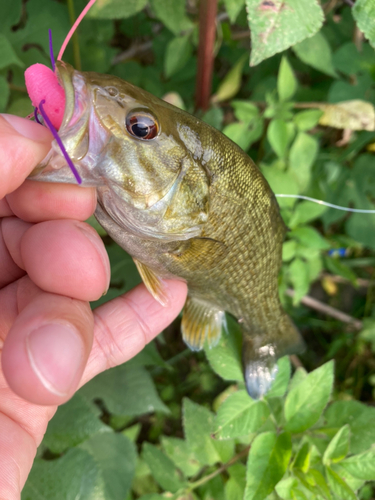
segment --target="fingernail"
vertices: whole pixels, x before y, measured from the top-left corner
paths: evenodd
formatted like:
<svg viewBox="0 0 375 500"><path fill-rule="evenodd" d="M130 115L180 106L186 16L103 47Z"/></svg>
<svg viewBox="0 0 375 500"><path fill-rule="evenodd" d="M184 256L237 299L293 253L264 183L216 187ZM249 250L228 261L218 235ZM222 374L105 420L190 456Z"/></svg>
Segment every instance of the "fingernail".
<svg viewBox="0 0 375 500"><path fill-rule="evenodd" d="M31 332L26 339L26 346L32 369L46 389L55 394L60 396L64 396L68 394L73 384L76 380L77 374L81 370L84 353L84 348L82 340L79 334L72 325L68 325L55 323L46 324Z"/></svg>
<svg viewBox="0 0 375 500"><path fill-rule="evenodd" d="M110 283L111 274L109 258L104 246L101 240L96 233L85 226L84 224L77 223L77 227L91 242L98 252L103 264L105 271L107 279L106 290L105 288L104 294L107 293Z"/></svg>
<svg viewBox="0 0 375 500"><path fill-rule="evenodd" d="M6 114L0 114L11 126L16 132L25 137L32 140L40 142L51 142L52 138L50 131L46 128L28 119L22 118L14 115Z"/></svg>

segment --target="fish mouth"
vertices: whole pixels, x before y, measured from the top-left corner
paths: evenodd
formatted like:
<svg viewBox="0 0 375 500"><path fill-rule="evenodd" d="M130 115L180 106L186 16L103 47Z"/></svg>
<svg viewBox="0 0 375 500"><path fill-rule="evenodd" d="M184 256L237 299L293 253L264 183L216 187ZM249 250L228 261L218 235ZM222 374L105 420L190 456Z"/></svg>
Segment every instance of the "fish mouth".
<svg viewBox="0 0 375 500"><path fill-rule="evenodd" d="M82 74L76 70L70 65L62 61L56 61L56 74L59 84L63 87L65 94L65 107L62 122L57 133L65 150L82 180L82 186L89 187L97 187L99 179L94 179L87 168L87 154L89 150L90 110L90 91ZM63 151L55 138L51 145L51 149L45 158L34 169L29 176L29 179L46 182L65 183L77 183L76 178L64 157Z"/></svg>

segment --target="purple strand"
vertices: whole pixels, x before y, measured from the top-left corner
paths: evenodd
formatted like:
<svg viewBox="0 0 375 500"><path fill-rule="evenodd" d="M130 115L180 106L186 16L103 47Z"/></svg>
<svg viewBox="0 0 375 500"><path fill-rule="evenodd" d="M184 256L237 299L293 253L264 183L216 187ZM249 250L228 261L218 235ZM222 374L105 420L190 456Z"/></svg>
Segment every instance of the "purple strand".
<svg viewBox="0 0 375 500"><path fill-rule="evenodd" d="M53 51L52 34L52 32L50 28L49 31L49 44L50 56L52 68L55 73L55 61Z"/></svg>
<svg viewBox="0 0 375 500"><path fill-rule="evenodd" d="M82 180L77 170L69 156L62 142L62 141L47 115L42 105L45 104L45 100L42 100L39 105L40 114L41 114L45 122L53 135L61 150L66 160L78 183L78 184L82 184Z"/></svg>
<svg viewBox="0 0 375 500"><path fill-rule="evenodd" d="M42 125L42 124L39 119L38 116L38 108L36 107L34 107L34 116L35 120L38 124Z"/></svg>

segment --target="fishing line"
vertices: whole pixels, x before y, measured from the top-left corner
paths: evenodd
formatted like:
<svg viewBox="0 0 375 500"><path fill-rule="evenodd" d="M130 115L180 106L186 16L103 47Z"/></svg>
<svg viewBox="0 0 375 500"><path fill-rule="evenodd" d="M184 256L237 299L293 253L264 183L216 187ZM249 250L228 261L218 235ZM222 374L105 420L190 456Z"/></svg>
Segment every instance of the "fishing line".
<svg viewBox="0 0 375 500"><path fill-rule="evenodd" d="M50 130L53 135L63 154L78 183L78 184L82 184L82 180L77 170L69 156L66 150L62 141L53 125L44 110L43 105L45 102L45 100L42 100L39 105L39 110L46 124Z"/></svg>
<svg viewBox="0 0 375 500"><path fill-rule="evenodd" d="M314 203L322 205L339 210L349 212L367 214L375 214L375 210L356 209L347 207L340 206L326 202L325 201L302 195L277 194L274 195L277 197L288 198L301 199L313 202Z"/></svg>

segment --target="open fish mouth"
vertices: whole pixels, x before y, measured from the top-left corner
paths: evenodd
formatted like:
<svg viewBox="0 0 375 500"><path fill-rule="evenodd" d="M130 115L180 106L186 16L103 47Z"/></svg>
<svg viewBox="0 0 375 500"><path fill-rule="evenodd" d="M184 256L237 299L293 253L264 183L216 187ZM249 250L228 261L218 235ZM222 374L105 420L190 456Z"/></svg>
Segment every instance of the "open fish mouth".
<svg viewBox="0 0 375 500"><path fill-rule="evenodd" d="M69 165L69 159L73 164L74 168L82 181L81 185L85 187L98 187L99 179L94 176L92 171L94 166L89 154L90 141L93 137L94 126L93 121L90 91L82 74L78 72L71 66L61 61L56 62L56 74L59 84L63 87L65 94L65 106L63 119L58 131L52 131L55 138L52 142L50 151L40 164L36 166L29 176L29 179L48 182L69 183L77 183L77 176Z"/></svg>

